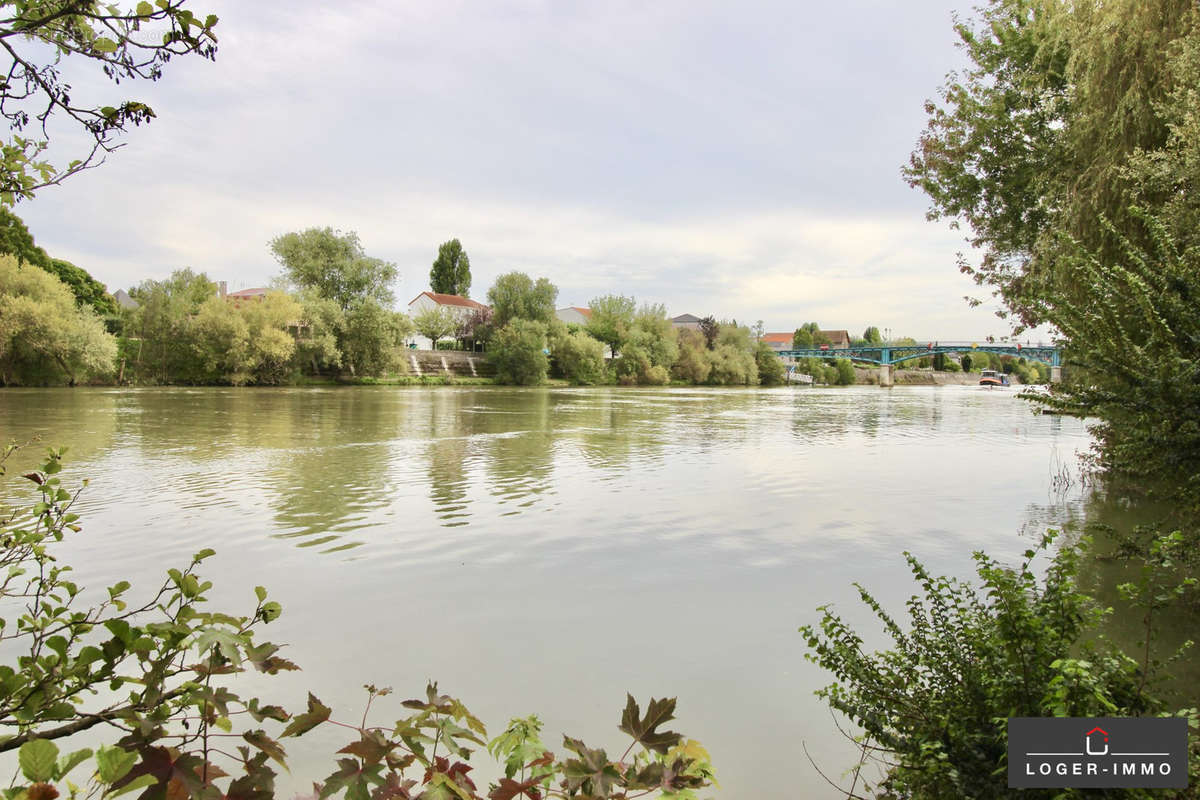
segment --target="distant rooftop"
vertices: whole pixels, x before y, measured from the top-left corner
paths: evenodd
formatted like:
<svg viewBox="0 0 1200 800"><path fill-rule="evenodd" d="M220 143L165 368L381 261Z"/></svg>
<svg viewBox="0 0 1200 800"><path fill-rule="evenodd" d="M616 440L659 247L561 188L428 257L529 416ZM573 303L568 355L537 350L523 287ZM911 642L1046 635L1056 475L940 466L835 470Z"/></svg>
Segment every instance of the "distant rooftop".
<svg viewBox="0 0 1200 800"><path fill-rule="evenodd" d="M686 313L672 318L671 322L676 324L699 323L701 319L691 314Z"/></svg>
<svg viewBox="0 0 1200 800"><path fill-rule="evenodd" d="M437 293L429 291L424 291L417 295L409 304L410 306L423 295L427 296L439 305L448 305L461 307L482 309L488 307L483 304L469 298L456 295Z"/></svg>

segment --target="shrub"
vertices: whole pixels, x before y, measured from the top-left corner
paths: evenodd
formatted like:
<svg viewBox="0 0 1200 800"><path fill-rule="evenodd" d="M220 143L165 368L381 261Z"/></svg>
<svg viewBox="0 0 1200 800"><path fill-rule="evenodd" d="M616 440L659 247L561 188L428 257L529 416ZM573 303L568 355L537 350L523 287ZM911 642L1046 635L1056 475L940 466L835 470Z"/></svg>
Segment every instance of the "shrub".
<svg viewBox="0 0 1200 800"><path fill-rule="evenodd" d="M495 333L488 351L488 359L496 368L496 382L504 384L537 385L544 382L548 371L549 363L545 349L547 329L545 323L521 319L513 319Z"/></svg>
<svg viewBox="0 0 1200 800"><path fill-rule="evenodd" d="M588 335L581 330L577 329L554 338L551 347L551 353L559 370L569 382L579 385L589 385L603 382L605 374L604 344Z"/></svg>
<svg viewBox="0 0 1200 800"><path fill-rule="evenodd" d="M672 372L678 379L694 384L703 384L707 379L712 369L712 364L704 334L698 331L684 329L679 332L678 343L678 356L675 363L672 367Z"/></svg>
<svg viewBox="0 0 1200 800"><path fill-rule="evenodd" d="M849 359L838 359L835 364L836 378L835 378L837 385L850 385L856 383L856 374L853 365Z"/></svg>
<svg viewBox="0 0 1200 800"><path fill-rule="evenodd" d="M733 343L719 343L714 350L710 351L712 366L707 383L714 385L752 385L758 382L757 364L753 353L748 349L743 349ZM728 329L723 327L720 338L724 338Z"/></svg>
<svg viewBox="0 0 1200 800"><path fill-rule="evenodd" d="M1149 692L1155 667L1149 656L1140 664L1104 640L1085 639L1106 613L1075 587L1081 547L1062 544L1040 580L1032 565L1039 551L1049 550L1053 531L1014 570L979 552L975 556L979 585L945 577L933 577L911 554L904 554L922 593L908 601L908 625L896 621L864 587L856 587L893 642L889 651L865 654L860 637L826 605L819 625L801 627L811 653L806 657L832 673L837 681L819 693L835 709L849 716L864 732L866 745L886 754L881 785L870 788L881 796L925 798L994 798L1011 796L1005 773L1008 716L1114 716L1164 713L1169 709ZM1144 579L1130 593L1154 603L1173 592ZM1182 539L1175 535L1164 540L1157 555L1164 564L1177 557Z"/></svg>
<svg viewBox="0 0 1200 800"><path fill-rule="evenodd" d="M759 342L756 349L755 355L759 381L763 385L767 386L778 385L785 381L785 369L782 361L773 349L765 343Z"/></svg>

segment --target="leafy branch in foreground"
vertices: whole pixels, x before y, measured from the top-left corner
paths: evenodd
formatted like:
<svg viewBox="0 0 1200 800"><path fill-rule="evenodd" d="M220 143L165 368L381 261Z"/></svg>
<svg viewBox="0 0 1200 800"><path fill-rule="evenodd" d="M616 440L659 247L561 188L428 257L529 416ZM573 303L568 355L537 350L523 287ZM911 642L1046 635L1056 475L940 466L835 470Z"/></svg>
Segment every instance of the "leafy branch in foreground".
<svg viewBox="0 0 1200 800"><path fill-rule="evenodd" d="M21 476L35 486L40 499L28 509L0 507L0 646L17 655L14 663L0 663L0 753L16 751L18 770L3 800L52 800L64 793L73 798L111 798L136 792L139 800L267 800L275 796L276 767L286 767L288 755L281 741L302 736L321 725L352 729L355 738L338 752L335 771L314 788L314 799L344 796L349 800L483 800L470 775L472 748L484 747L503 763L505 775L486 792L488 800L563 798L622 800L645 797L696 798L695 791L714 783L709 756L700 744L661 727L673 719L675 699L651 700L644 715L629 696L619 727L633 740L618 759L569 736L562 741L567 754L559 759L541 742L538 717L513 720L505 731L488 743L486 727L459 701L428 685L425 697L404 702L413 713L390 726L368 726L371 703L391 691L368 686L368 706L357 725L331 719L331 709L310 693L306 711L296 714L237 692L236 676L251 669L272 675L299 667L279 655L280 646L255 639L260 628L278 618L282 609L258 586L253 611L245 616L201 610L212 584L197 571L213 551L200 551L184 569L168 569L166 579L148 599L135 603L127 580L112 585L88 606L83 599L92 595L70 579L71 568L58 562L51 552L67 533L80 531L79 516L72 510L78 495L61 486L63 450L50 450L41 468ZM106 742L95 749L67 747L73 736L84 733ZM16 448L0 451L0 477Z"/></svg>
<svg viewBox="0 0 1200 800"><path fill-rule="evenodd" d="M142 1L130 10L92 0L6 0L0 4L0 56L10 60L0 87L0 112L13 133L0 147L0 203L10 204L101 162L104 154L116 149L115 138L131 124L137 126L155 117L153 109L142 101L128 100L115 106L80 104L63 70L67 57L95 62L111 80L159 80L164 66L172 57L193 54L212 60L217 50L216 15L199 16L185 7L185 0ZM50 144L49 123L54 117L69 121L89 137L90 151L59 167L41 157Z"/></svg>
<svg viewBox="0 0 1200 800"><path fill-rule="evenodd" d="M891 642L890 649L870 654L864 651L862 637L826 606L819 624L801 627L811 653L806 657L832 673L837 682L817 692L833 709L846 715L863 731L858 741L866 760L881 768L882 780L864 790L864 796L924 798L1001 798L1017 794L1007 788L1007 718L1022 716L1118 716L1183 715L1198 727L1196 709L1172 707L1159 693L1163 664L1150 656L1155 610L1161 610L1166 572L1150 570L1126 589L1126 597L1147 610L1144 658L1130 658L1104 639L1090 638L1106 613L1075 585L1081 546L1062 544L1040 580L1033 568L1035 556L1051 546L1053 531L1014 570L979 552L975 556L979 585L946 577L934 577L910 553L905 556L923 594L908 600L909 625L903 626L861 585L859 595L882 624ZM1193 793L1200 773L1200 754L1194 738L1190 768ZM1060 790L1020 790L1020 797L1069 797ZM1169 537L1157 552L1167 560L1178 551L1178 537Z"/></svg>

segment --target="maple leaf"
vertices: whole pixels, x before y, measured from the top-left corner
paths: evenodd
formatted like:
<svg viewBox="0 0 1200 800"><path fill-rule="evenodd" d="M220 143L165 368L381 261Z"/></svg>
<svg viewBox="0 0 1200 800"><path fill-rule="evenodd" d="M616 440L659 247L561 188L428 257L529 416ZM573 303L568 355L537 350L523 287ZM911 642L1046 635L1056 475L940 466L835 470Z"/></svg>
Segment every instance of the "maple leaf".
<svg viewBox="0 0 1200 800"><path fill-rule="evenodd" d="M604 749L590 749L580 740L564 736L564 746L580 755L580 759L568 759L563 766L563 772L569 790L574 791L588 784L593 793L607 797L612 786L621 776L614 765L610 762Z"/></svg>
<svg viewBox="0 0 1200 800"><path fill-rule="evenodd" d="M645 747L663 755L682 739L682 734L670 731L656 732L657 727L674 719L673 713L676 705L676 698L651 699L644 718L640 716L640 709L633 697L627 694L627 702L619 729L628 734Z"/></svg>
<svg viewBox="0 0 1200 800"><path fill-rule="evenodd" d="M281 734L279 738L284 738L290 736L300 736L329 719L332 710L320 702L313 694L309 692L308 699L308 709L306 713L295 716Z"/></svg>
<svg viewBox="0 0 1200 800"><path fill-rule="evenodd" d="M502 778L497 786L491 790L488 796L489 800L512 800L518 797L524 797L530 800L541 800L542 795L538 787L545 778L541 776L535 776L521 783L509 778Z"/></svg>

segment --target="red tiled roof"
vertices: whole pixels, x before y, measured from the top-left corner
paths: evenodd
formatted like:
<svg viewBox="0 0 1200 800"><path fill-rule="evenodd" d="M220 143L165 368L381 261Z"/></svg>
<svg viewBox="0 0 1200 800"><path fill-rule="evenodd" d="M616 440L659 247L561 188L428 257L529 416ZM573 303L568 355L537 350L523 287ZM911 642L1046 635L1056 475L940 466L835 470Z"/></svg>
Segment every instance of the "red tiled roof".
<svg viewBox="0 0 1200 800"><path fill-rule="evenodd" d="M794 340L794 333L783 332L785 333L764 333L761 340L768 343L780 343L791 344Z"/></svg>
<svg viewBox="0 0 1200 800"><path fill-rule="evenodd" d="M269 289L264 287L252 288L227 293L226 298L243 298L260 297L264 296L268 293Z"/></svg>
<svg viewBox="0 0 1200 800"><path fill-rule="evenodd" d="M586 318L590 318L592 314L592 310L590 308L576 307L570 307L578 312Z"/></svg>
<svg viewBox="0 0 1200 800"><path fill-rule="evenodd" d="M439 305L448 305L482 309L488 307L472 299L455 295L436 293L428 291L424 291L410 301L409 306L423 295L430 297L433 301Z"/></svg>

